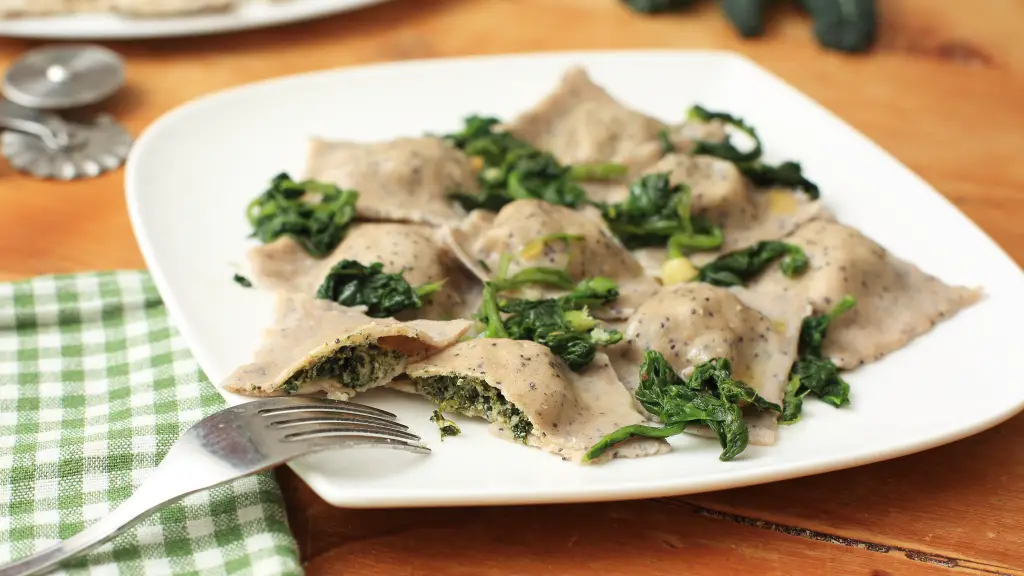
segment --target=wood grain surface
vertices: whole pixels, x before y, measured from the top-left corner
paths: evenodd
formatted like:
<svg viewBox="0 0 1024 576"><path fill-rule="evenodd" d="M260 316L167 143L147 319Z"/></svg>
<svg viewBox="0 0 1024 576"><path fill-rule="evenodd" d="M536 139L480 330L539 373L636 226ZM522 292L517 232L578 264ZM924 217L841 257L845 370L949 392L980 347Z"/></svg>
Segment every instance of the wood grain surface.
<svg viewBox="0 0 1024 576"><path fill-rule="evenodd" d="M210 91L289 73L399 59L571 49L634 48L719 48L744 53L837 113L930 182L996 240L1020 264L1024 259L1024 163L1017 158L1024 150L1024 0L880 0L880 39L870 55L848 55L822 50L813 39L809 18L790 7L774 8L764 38L740 41L711 1L682 14L647 17L627 12L617 0L401 0L369 9L305 24L224 36L109 44L128 58L128 87L106 106L136 134L167 110ZM672 499L600 504L503 508L361 511L330 508L286 469L279 472L294 529L310 574L627 574L1024 574L1024 418L1018 417L999 427L948 446L880 464L763 486ZM0 164L0 280L41 274L144 266L126 218L121 171L88 182L58 183L29 179ZM34 43L0 39L0 64L6 65Z"/></svg>

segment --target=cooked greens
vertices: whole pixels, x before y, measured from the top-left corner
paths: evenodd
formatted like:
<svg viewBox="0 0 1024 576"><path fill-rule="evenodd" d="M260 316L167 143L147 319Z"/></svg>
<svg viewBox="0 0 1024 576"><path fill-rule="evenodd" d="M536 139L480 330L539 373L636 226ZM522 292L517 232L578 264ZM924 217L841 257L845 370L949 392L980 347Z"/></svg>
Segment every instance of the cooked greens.
<svg viewBox="0 0 1024 576"><path fill-rule="evenodd" d="M733 145L730 137L722 142L697 141L692 154L698 155L702 154L714 156L737 163L752 162L760 158L762 151L762 145L755 129L740 118L724 112L716 112L710 111L698 105L693 105L688 113L688 119L706 122L718 120L748 135L754 142L753 148L747 152L742 152Z"/></svg>
<svg viewBox="0 0 1024 576"><path fill-rule="evenodd" d="M847 295L828 313L805 318L802 324L799 342L797 359L791 368L790 377L785 396L781 422L787 424L795 422L799 419L803 403L803 397L810 393L837 408L849 403L850 388L848 383L840 377L838 367L830 360L823 355L822 347L829 326L837 317L853 308L857 304L853 295Z"/></svg>
<svg viewBox="0 0 1024 576"><path fill-rule="evenodd" d="M444 417L440 410L434 410L430 418L438 427L442 441L447 437L461 434L461 430L456 423Z"/></svg>
<svg viewBox="0 0 1024 576"><path fill-rule="evenodd" d="M374 344L356 346L344 346L329 354L320 357L288 378L281 386L281 391L291 394L298 392L303 384L317 380L330 380L350 389L359 390L376 383L382 379L394 376L393 371L403 361L404 356L395 351L382 349Z"/></svg>
<svg viewBox="0 0 1024 576"><path fill-rule="evenodd" d="M267 244L282 236L289 236L301 245L311 256L322 257L334 250L344 237L349 224L355 216L355 205L359 195L355 190L343 190L333 184L309 180L296 182L286 173L281 173L273 179L269 188L249 204L246 214L253 229L251 236Z"/></svg>
<svg viewBox="0 0 1024 576"><path fill-rule="evenodd" d="M380 318L391 317L405 310L420 308L428 298L442 287L443 281L412 287L401 274L383 273L383 263L376 262L367 266L353 260L340 260L332 267L316 292L316 298L330 300L345 306L364 306L368 308L366 315Z"/></svg>
<svg viewBox="0 0 1024 576"><path fill-rule="evenodd" d="M723 240L722 230L703 217L690 214L690 189L682 184L672 184L667 173L657 173L643 176L630 184L628 197L622 202L609 204L596 203L612 231L627 248L634 249L644 247L670 245L681 251L711 250L720 246Z"/></svg>
<svg viewBox="0 0 1024 576"><path fill-rule="evenodd" d="M439 405L439 412L453 412L472 417L481 417L491 422L496 422L508 428L513 437L524 442L533 429L533 424L519 408L507 401L500 390L489 385L482 380L455 374L420 378L414 380L418 392Z"/></svg>
<svg viewBox="0 0 1024 576"><path fill-rule="evenodd" d="M500 299L492 283L485 284L483 301L478 318L487 325L483 337L534 341L548 347L556 355L563 359L572 370L579 370L590 364L596 353L597 346L612 345L622 340L622 334L618 331L599 328L597 320L590 315L588 307L606 304L618 297L618 289L614 281L606 278L594 278L581 281L572 292L558 298L534 300L520 299Z"/></svg>
<svg viewBox="0 0 1024 576"><path fill-rule="evenodd" d="M644 408L664 423L663 427L639 425L626 426L606 436L587 451L582 460L592 460L622 441L635 437L664 438L682 433L689 424L705 424L714 431L723 449L719 459L725 461L732 460L746 448L750 437L741 407L753 406L760 410L781 411L781 407L764 399L754 390L741 381L731 378L731 363L726 358L715 358L696 366L688 379L681 378L660 352L647 350L640 368L640 383L635 393L636 398Z"/></svg>
<svg viewBox="0 0 1024 576"><path fill-rule="evenodd" d="M820 197L820 190L816 184L804 177L801 165L796 162L788 161L776 166L764 164L758 162L739 164L738 168L752 183L761 188L780 187L789 188L802 191L814 200Z"/></svg>
<svg viewBox="0 0 1024 576"><path fill-rule="evenodd" d="M247 278L241 274L235 273L233 276L233 281L243 287L248 288L253 286L252 282Z"/></svg>
<svg viewBox="0 0 1024 576"><path fill-rule="evenodd" d="M580 205L585 199L585 192L574 180L573 169L562 165L550 154L542 151L504 131L496 130L499 120L491 117L471 116L466 118L463 131L443 136L447 140L470 156L479 159L482 165L478 177L481 190L479 194L468 194L462 191L455 191L449 196L467 210L480 209L497 211L513 200L535 198L554 204L572 207ZM595 172L601 173L608 168L596 168Z"/></svg>
<svg viewBox="0 0 1024 576"><path fill-rule="evenodd" d="M781 258L780 265L783 272L787 277L794 277L803 273L808 265L808 258L800 246L778 241L761 241L749 247L723 255L701 267L695 280L723 287L742 285L758 275L777 259Z"/></svg>

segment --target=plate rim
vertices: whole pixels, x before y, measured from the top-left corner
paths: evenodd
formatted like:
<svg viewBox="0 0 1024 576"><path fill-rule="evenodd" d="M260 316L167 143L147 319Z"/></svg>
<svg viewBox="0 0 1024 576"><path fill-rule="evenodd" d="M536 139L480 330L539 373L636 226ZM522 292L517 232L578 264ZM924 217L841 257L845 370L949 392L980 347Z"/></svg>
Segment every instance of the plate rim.
<svg viewBox="0 0 1024 576"><path fill-rule="evenodd" d="M288 464L318 495L333 506L357 509L413 508L466 506L518 505L620 501L677 496L750 486L816 475L889 460L921 452L964 439L1004 423L1024 410L1024 393L1016 401L991 412L987 418L946 430L941 434L922 434L913 441L882 450L875 449L855 452L833 460L789 465L786 469L749 471L739 478L722 478L718 475L706 475L699 481L685 488L673 488L668 482L623 493L620 489L609 487L558 490L522 497L504 492L473 492L459 496L423 496L414 492L380 494L371 500L362 500L358 491L345 498L331 492L315 489L309 477L320 475L299 460ZM139 187L131 185L136 173L137 158L150 140L156 138L163 127L174 123L179 116L241 91L289 83L301 78L327 76L362 70L397 70L434 64L513 59L527 60L541 58L565 59L577 57L675 55L711 56L739 62L773 78L835 118L895 165L903 169L931 192L935 199L943 201L986 239L997 254L1016 267L1021 268L997 242L943 194L914 171L855 127L799 89L746 56L729 50L705 49L628 49L624 50L585 50L551 51L416 59L321 69L275 77L218 90L182 104L164 113L146 127L129 153L125 171L125 194L131 225L149 272L166 306L172 322L188 343L192 341L180 307L161 268L152 266L157 260L154 247L142 221ZM218 393L230 403L239 400L212 381ZM204 354L189 348L202 368Z"/></svg>
<svg viewBox="0 0 1024 576"><path fill-rule="evenodd" d="M395 0L333 0L334 3L301 7L283 3L276 5L275 0L249 0L250 4L222 13L216 13L161 17L141 17L135 18L106 13L59 14L47 16L0 18L0 38L48 40L110 41L197 37L224 34L289 25L370 7ZM265 4L282 12L255 16L245 13L253 2ZM100 20L99 25L70 30L67 24L90 19ZM58 31L46 31L56 23L64 26ZM304 0L290 0L294 3Z"/></svg>

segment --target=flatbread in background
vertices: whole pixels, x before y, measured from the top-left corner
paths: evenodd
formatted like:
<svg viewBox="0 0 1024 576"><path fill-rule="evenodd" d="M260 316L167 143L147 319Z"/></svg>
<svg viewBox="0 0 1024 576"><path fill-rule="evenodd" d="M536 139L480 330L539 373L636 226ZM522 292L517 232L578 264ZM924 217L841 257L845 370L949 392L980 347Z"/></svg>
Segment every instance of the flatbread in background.
<svg viewBox="0 0 1024 576"><path fill-rule="evenodd" d="M803 248L809 259L809 269L796 279L784 276L777 265L772 267L748 286L752 290L779 296L797 295L806 299L816 314L828 313L847 293L858 299L855 307L840 316L829 326L822 352L841 368L848 369L877 360L930 330L938 323L980 300L982 293L980 289L948 285L911 264L894 256L884 248L855 229L833 221L818 220L806 223L785 240Z"/></svg>
<svg viewBox="0 0 1024 576"><path fill-rule="evenodd" d="M434 225L455 224L465 215L447 195L457 191L473 194L478 192L477 174L470 157L440 138L421 137L416 138L400 138L384 142L364 143L312 139L305 174L308 179L325 181L346 189L358 190L360 196L356 206L357 215L363 219L372 220L426 223Z"/></svg>
<svg viewBox="0 0 1024 576"><path fill-rule="evenodd" d="M407 310L400 315L401 319L419 318L441 320L470 317L477 309L480 301L481 285L438 239L438 231L426 225L401 223L357 223L350 228L344 240L331 254L323 258L313 258L296 242L287 236L251 249L248 254L254 282L260 287L290 294L313 296L332 267L341 260L354 260L368 266L376 262L381 262L385 273L400 273L412 287L444 280L444 284L419 310Z"/></svg>

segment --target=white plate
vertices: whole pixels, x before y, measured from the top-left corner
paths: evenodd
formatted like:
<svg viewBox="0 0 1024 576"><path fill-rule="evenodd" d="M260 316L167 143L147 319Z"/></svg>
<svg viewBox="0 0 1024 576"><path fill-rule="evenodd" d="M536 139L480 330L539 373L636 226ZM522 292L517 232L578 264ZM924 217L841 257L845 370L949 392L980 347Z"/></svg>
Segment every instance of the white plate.
<svg viewBox="0 0 1024 576"><path fill-rule="evenodd" d="M566 66L584 64L597 81L627 103L667 120L679 118L693 101L738 114L754 124L764 139L770 160L799 159L822 189L825 202L846 222L949 283L984 286L986 298L884 360L849 374L853 406L840 410L809 400L800 424L782 428L779 442L772 448L751 447L734 462L719 462L717 442L688 437L674 439L674 451L665 456L586 467L489 436L483 423L461 419L464 435L440 443L427 402L382 390L358 399L396 413L432 446L434 453L425 457L389 451L344 452L308 458L292 466L325 501L346 507L375 507L541 503L669 496L767 482L860 465L919 451L971 435L1006 420L1024 407L1024 387L1013 368L1021 353L1017 331L1024 323L1024 274L997 246L930 186L854 129L779 79L740 56L717 52L619 52L527 55L404 62L294 76L234 89L199 99L160 118L139 139L128 160L126 180L130 214L141 249L170 312L206 373L216 383L249 359L272 315L269 295L239 287L231 281L249 245L244 207L280 169L300 174L310 134L366 141L455 129L464 115L475 112L509 116L530 106L553 87ZM225 394L231 403L245 400Z"/></svg>
<svg viewBox="0 0 1024 576"><path fill-rule="evenodd" d="M46 39L93 40L136 39L193 36L237 31L285 24L314 19L381 3L388 0L246 0L237 8L224 12L156 18L130 17L112 14L90 13L6 19L0 19L0 37L12 37Z"/></svg>

